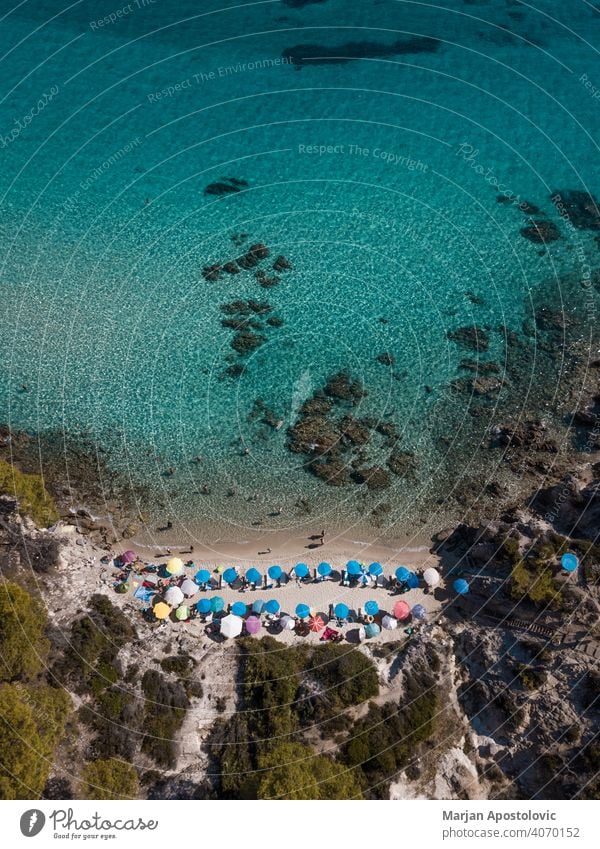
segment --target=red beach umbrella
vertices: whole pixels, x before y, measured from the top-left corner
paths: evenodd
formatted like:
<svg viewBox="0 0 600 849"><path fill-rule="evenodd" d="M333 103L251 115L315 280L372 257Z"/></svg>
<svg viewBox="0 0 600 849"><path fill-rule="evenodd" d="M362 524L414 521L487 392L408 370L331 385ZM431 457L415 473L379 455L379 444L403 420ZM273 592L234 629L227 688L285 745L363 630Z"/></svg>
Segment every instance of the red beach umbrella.
<svg viewBox="0 0 600 849"><path fill-rule="evenodd" d="M395 618L401 621L407 619L410 614L410 607L406 602L402 601L397 601L394 605L393 612Z"/></svg>
<svg viewBox="0 0 600 849"><path fill-rule="evenodd" d="M308 624L309 630L315 633L320 632L326 626L323 620L319 615L314 615L309 619Z"/></svg>

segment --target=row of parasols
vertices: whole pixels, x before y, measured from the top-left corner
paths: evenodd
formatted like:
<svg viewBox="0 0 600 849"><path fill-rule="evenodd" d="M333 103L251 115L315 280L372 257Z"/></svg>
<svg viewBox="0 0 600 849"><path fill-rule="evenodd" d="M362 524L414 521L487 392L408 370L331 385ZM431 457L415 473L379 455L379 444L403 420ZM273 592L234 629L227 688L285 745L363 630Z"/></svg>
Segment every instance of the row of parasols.
<svg viewBox="0 0 600 849"><path fill-rule="evenodd" d="M344 571L349 578L366 584L370 581L376 581L384 572L383 566L376 561L367 566L351 559L347 563ZM279 565L270 566L267 571L268 579L278 582L287 577L293 577L301 581L307 580L311 571L306 563L298 563L293 567L288 576ZM411 588L418 587L419 581L417 575L403 566L395 570L395 579ZM235 567L217 567L217 572L221 577L223 582L231 586L243 577ZM179 557L173 557L167 561L165 569L168 575L176 577L184 573L184 563ZM205 568L201 568L195 574L194 581L188 580L196 585L196 591L210 583L212 574ZM255 586L262 584L263 576L256 567L250 567L243 576L247 584ZM429 587L436 587L440 581L440 573L434 568L430 567L423 572L423 579ZM319 579L325 579L331 576L333 568L328 562L321 562L316 568L316 573ZM135 557L134 552L127 552L121 558L124 563L134 562L126 559L127 555Z"/></svg>

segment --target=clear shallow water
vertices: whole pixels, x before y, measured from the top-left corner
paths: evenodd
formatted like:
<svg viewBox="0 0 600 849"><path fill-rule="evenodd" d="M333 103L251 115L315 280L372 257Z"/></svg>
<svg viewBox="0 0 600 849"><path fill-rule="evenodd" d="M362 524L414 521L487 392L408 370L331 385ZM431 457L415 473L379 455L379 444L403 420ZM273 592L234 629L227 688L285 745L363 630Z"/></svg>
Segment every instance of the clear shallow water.
<svg viewBox="0 0 600 849"><path fill-rule="evenodd" d="M514 205L497 204L494 182L536 205L559 223L548 196L554 188L600 192L597 155L600 103L580 80L582 74L600 87L600 64L589 44L597 43L600 18L588 4L569 3L568 15L553 3L446 3L433 6L396 2L259 3L222 9L218 3L142 4L119 7L106 3L25 3L14 12L1 3L3 37L0 177L2 256L0 308L5 331L0 382L7 419L14 427L87 433L109 448L112 467L152 486L170 515L237 527L281 505L287 523L301 521L293 506L300 495L313 505L310 521L353 523L383 500L394 505L386 521L407 523L427 500L445 498L434 473L443 458L437 438L455 424L456 410L443 398L465 352L447 339L445 331L467 324L521 330L530 292L543 285L560 301L560 276L597 263L598 245L589 231L568 232L545 252L519 234L525 218ZM419 479L374 496L355 487L331 488L312 478L285 446L287 425L294 422L299 407L331 374L347 367L369 390L357 413L394 421L420 463ZM220 304L242 298L267 300L285 324L267 331L267 342L247 359L247 373L235 381L224 376L233 331L221 326ZM201 267L240 255L230 237L241 232L288 257L294 266L273 289L260 288L250 271L207 283ZM205 186L227 176L248 181L248 191L217 197L203 194ZM247 419L259 397L285 422L278 432ZM347 57L348 61L281 64L291 48L296 55ZM492 332L490 358L503 363L502 335ZM407 53L406 42L426 36L440 40L435 51L419 42ZM472 448L468 442L455 448L461 469ZM375 361L384 350L396 358L393 370ZM122 10L115 23L98 21ZM280 528L284 518L264 520Z"/></svg>

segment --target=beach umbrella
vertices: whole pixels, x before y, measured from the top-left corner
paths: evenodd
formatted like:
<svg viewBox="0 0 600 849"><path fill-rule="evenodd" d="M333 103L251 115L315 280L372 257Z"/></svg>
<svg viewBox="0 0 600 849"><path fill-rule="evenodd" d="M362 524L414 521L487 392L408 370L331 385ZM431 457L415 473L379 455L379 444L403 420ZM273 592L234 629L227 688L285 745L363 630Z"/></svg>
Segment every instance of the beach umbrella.
<svg viewBox="0 0 600 849"><path fill-rule="evenodd" d="M184 594L189 597L195 595L199 588L197 584L192 580L190 578L186 578L181 585L181 589Z"/></svg>
<svg viewBox="0 0 600 849"><path fill-rule="evenodd" d="M159 602L153 607L153 612L156 618L161 620L165 619L169 616L171 609L167 604L163 602Z"/></svg>
<svg viewBox="0 0 600 849"><path fill-rule="evenodd" d="M453 588L455 592L461 595L466 595L469 591L469 586L468 582L464 579L458 578L453 583Z"/></svg>
<svg viewBox="0 0 600 849"><path fill-rule="evenodd" d="M365 625L365 634L366 638L370 638L375 636L379 634L381 629L376 623L369 623Z"/></svg>
<svg viewBox="0 0 600 849"><path fill-rule="evenodd" d="M293 630L295 626L294 620L290 615L285 615L281 617L280 624L282 629Z"/></svg>
<svg viewBox="0 0 600 849"><path fill-rule="evenodd" d="M283 573L281 566L277 565L272 565L274 566L269 567L268 572L269 577L273 580L277 581L281 578Z"/></svg>
<svg viewBox="0 0 600 849"><path fill-rule="evenodd" d="M194 578L199 585L206 584L210 581L210 572L206 569L201 569L196 572Z"/></svg>
<svg viewBox="0 0 600 849"><path fill-rule="evenodd" d="M368 571L371 576L376 577L383 573L383 568L381 564L377 562L373 562L368 566Z"/></svg>
<svg viewBox="0 0 600 849"><path fill-rule="evenodd" d="M260 582L262 577L260 573L256 568L252 567L247 571L245 576L247 581L252 584L256 584Z"/></svg>
<svg viewBox="0 0 600 849"><path fill-rule="evenodd" d="M180 587L176 586L171 586L165 593L164 597L166 602L170 605L174 607L178 606L184 599L184 595Z"/></svg>
<svg viewBox="0 0 600 849"><path fill-rule="evenodd" d="M426 584L430 587L434 587L438 585L440 580L440 576L439 572L435 569L430 567L424 571L423 576Z"/></svg>
<svg viewBox="0 0 600 849"><path fill-rule="evenodd" d="M189 609L186 605L182 605L177 608L176 613L175 613L177 620L184 621L189 618Z"/></svg>
<svg viewBox="0 0 600 849"><path fill-rule="evenodd" d="M401 621L408 618L410 614L410 607L406 602L402 601L398 601L394 604L393 613L395 618Z"/></svg>
<svg viewBox="0 0 600 849"><path fill-rule="evenodd" d="M332 568L330 564L325 562L323 562L318 565L317 570L318 574L323 577L326 577L331 574Z"/></svg>
<svg viewBox="0 0 600 849"><path fill-rule="evenodd" d="M174 576L180 575L184 569L184 565L181 559L177 557L172 557L167 561L166 568L167 573Z"/></svg>
<svg viewBox="0 0 600 849"><path fill-rule="evenodd" d="M373 600L368 600L365 604L364 608L367 615L374 616L379 612L379 606L377 602Z"/></svg>
<svg viewBox="0 0 600 849"><path fill-rule="evenodd" d="M196 608L200 614L208 614L211 610L211 599L205 597L201 599L196 603Z"/></svg>
<svg viewBox="0 0 600 849"><path fill-rule="evenodd" d="M213 596L210 600L210 609L213 613L217 613L222 611L225 607L225 603L223 598L219 596Z"/></svg>
<svg viewBox="0 0 600 849"><path fill-rule="evenodd" d="M304 563L298 563L294 568L295 575L299 578L305 578L309 574L309 570L308 566Z"/></svg>
<svg viewBox="0 0 600 849"><path fill-rule="evenodd" d="M280 609L280 604L276 599L271 599L266 602L264 606L265 611L270 614L276 614Z"/></svg>
<svg viewBox="0 0 600 849"><path fill-rule="evenodd" d="M310 614L310 609L308 605L303 603L301 603L296 606L295 612L297 616L301 619L307 618Z"/></svg>
<svg viewBox="0 0 600 849"><path fill-rule="evenodd" d="M391 630L396 629L398 624L396 619L389 615L385 615L382 619L382 625L384 629Z"/></svg>
<svg viewBox="0 0 600 849"><path fill-rule="evenodd" d="M128 550L119 556L122 563L129 564L134 562L137 558L136 554L132 550Z"/></svg>
<svg viewBox="0 0 600 849"><path fill-rule="evenodd" d="M409 572L408 576L405 582L407 586L411 589L416 589L419 585L419 579L417 575L413 572Z"/></svg>
<svg viewBox="0 0 600 849"><path fill-rule="evenodd" d="M340 619L346 619L349 614L349 609L347 605L342 603L338 603L334 609L335 616Z"/></svg>
<svg viewBox="0 0 600 849"><path fill-rule="evenodd" d="M569 572L574 572L578 568L579 562L577 556L572 553L568 552L563 554L561 558L561 564L562 568Z"/></svg>
<svg viewBox="0 0 600 849"><path fill-rule="evenodd" d="M259 600L254 601L252 605L252 612L257 614L261 613L264 607L265 602L261 599L257 599Z"/></svg>
<svg viewBox="0 0 600 849"><path fill-rule="evenodd" d="M233 604L231 608L231 612L235 615L241 617L245 616L247 612L247 609L245 604L239 601Z"/></svg>
<svg viewBox="0 0 600 849"><path fill-rule="evenodd" d="M245 623L246 629L249 634L256 634L261 628L261 622L259 618L255 616L249 616Z"/></svg>
<svg viewBox="0 0 600 849"><path fill-rule="evenodd" d="M235 582L238 576L236 571L234 568L230 567L223 572L223 579L227 584L231 584Z"/></svg>
<svg viewBox="0 0 600 849"><path fill-rule="evenodd" d="M229 614L220 620L220 633L227 638L233 638L239 635L242 631L243 621L240 617L233 614Z"/></svg>
<svg viewBox="0 0 600 849"><path fill-rule="evenodd" d="M425 607L421 604L415 604L412 609L412 616L417 620L424 620L427 612Z"/></svg>
<svg viewBox="0 0 600 849"><path fill-rule="evenodd" d="M395 572L395 576L399 582L407 582L411 573L406 567L400 566Z"/></svg>
<svg viewBox="0 0 600 849"><path fill-rule="evenodd" d="M319 615L315 615L310 618L308 624L309 630L316 633L320 632L325 626L323 619Z"/></svg>
<svg viewBox="0 0 600 849"><path fill-rule="evenodd" d="M355 560L350 560L347 564L346 569L349 575L356 576L360 574L362 570L359 562Z"/></svg>

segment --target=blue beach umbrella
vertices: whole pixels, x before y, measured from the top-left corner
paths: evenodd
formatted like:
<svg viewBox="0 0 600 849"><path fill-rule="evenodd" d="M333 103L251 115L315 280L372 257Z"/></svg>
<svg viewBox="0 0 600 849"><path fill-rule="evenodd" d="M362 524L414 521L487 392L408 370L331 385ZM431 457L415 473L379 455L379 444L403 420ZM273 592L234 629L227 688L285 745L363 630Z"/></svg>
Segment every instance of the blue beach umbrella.
<svg viewBox="0 0 600 849"><path fill-rule="evenodd" d="M205 569L199 569L195 575L195 579L196 583L200 584L207 584L210 580L210 572Z"/></svg>
<svg viewBox="0 0 600 849"><path fill-rule="evenodd" d="M227 568L223 574L223 579L227 584L231 584L235 582L238 576L236 570L233 567Z"/></svg>
<svg viewBox="0 0 600 849"><path fill-rule="evenodd" d="M280 579L283 573L280 565L274 565L268 568L268 574L271 579L276 581Z"/></svg>
<svg viewBox="0 0 600 849"><path fill-rule="evenodd" d="M338 603L334 609L335 616L340 619L346 619L349 614L349 609L347 605L342 603Z"/></svg>
<svg viewBox="0 0 600 849"><path fill-rule="evenodd" d="M579 562L577 556L572 553L568 552L561 557L561 564L562 568L569 572L574 572L578 568Z"/></svg>
<svg viewBox="0 0 600 849"><path fill-rule="evenodd" d="M400 566L395 572L395 575L398 581L403 582L407 582L410 577L410 571L405 567Z"/></svg>
<svg viewBox="0 0 600 849"><path fill-rule="evenodd" d="M252 605L252 612L258 614L262 612L264 605L264 601L261 599L257 599L259 600L254 601Z"/></svg>
<svg viewBox="0 0 600 849"><path fill-rule="evenodd" d="M297 616L301 619L307 618L310 614L310 609L308 605L303 603L299 603L296 607L295 611Z"/></svg>
<svg viewBox="0 0 600 849"><path fill-rule="evenodd" d="M381 629L376 623L368 623L365 627L365 637L369 638L373 637L379 634Z"/></svg>
<svg viewBox="0 0 600 849"><path fill-rule="evenodd" d="M325 577L331 574L332 568L330 564L326 562L322 562L317 566L317 571L320 576Z"/></svg>
<svg viewBox="0 0 600 849"><path fill-rule="evenodd" d="M453 583L453 587L456 593L463 595L467 594L469 591L469 586L468 582L464 579L458 578Z"/></svg>
<svg viewBox="0 0 600 849"><path fill-rule="evenodd" d="M223 611L225 607L225 603L223 598L219 596L213 596L210 600L210 607L212 612L217 613Z"/></svg>
<svg viewBox="0 0 600 849"><path fill-rule="evenodd" d="M369 565L368 569L369 575L376 577L383 573L383 568L381 564L377 562L374 562Z"/></svg>
<svg viewBox="0 0 600 849"><path fill-rule="evenodd" d="M417 620L421 620L425 619L426 615L426 608L421 604L415 604L412 609L412 616Z"/></svg>
<svg viewBox="0 0 600 849"><path fill-rule="evenodd" d="M370 600L365 603L365 612L367 615L374 616L379 612L379 606L377 602L373 600Z"/></svg>
<svg viewBox="0 0 600 849"><path fill-rule="evenodd" d="M409 571L408 576L405 582L407 586L411 589L416 589L419 585L419 579L417 575L413 572Z"/></svg>
<svg viewBox="0 0 600 849"><path fill-rule="evenodd" d="M246 615L247 609L245 604L239 601L232 604L231 611L234 615L242 617Z"/></svg>
<svg viewBox="0 0 600 849"><path fill-rule="evenodd" d="M247 571L245 576L247 581L252 584L258 584L261 580L261 574L256 568L252 567Z"/></svg>
<svg viewBox="0 0 600 849"><path fill-rule="evenodd" d="M266 602L264 606L265 611L270 614L276 614L280 609L280 605L278 601L274 599L271 599Z"/></svg>
<svg viewBox="0 0 600 849"><path fill-rule="evenodd" d="M196 604L196 608L199 613L204 614L211 612L211 600L207 598L201 598Z"/></svg>
<svg viewBox="0 0 600 849"><path fill-rule="evenodd" d="M360 574L362 570L359 562L355 560L349 560L346 568L349 575L356 576Z"/></svg>
<svg viewBox="0 0 600 849"><path fill-rule="evenodd" d="M309 570L308 566L304 563L298 563L294 568L295 573L298 578L304 578L309 574Z"/></svg>

